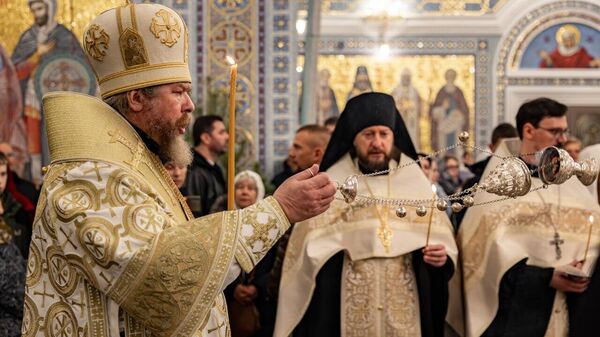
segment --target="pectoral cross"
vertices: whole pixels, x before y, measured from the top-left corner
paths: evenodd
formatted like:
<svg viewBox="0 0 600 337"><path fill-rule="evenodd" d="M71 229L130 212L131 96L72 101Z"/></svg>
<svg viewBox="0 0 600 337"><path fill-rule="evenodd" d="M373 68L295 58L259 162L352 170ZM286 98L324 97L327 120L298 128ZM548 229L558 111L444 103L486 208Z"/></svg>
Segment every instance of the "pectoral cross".
<svg viewBox="0 0 600 337"><path fill-rule="evenodd" d="M564 244L564 240L560 238L560 236L558 232L555 232L554 236L554 240L549 241L550 245L555 245L556 259L557 260L559 260L560 259L562 255L562 251L561 250L560 245Z"/></svg>

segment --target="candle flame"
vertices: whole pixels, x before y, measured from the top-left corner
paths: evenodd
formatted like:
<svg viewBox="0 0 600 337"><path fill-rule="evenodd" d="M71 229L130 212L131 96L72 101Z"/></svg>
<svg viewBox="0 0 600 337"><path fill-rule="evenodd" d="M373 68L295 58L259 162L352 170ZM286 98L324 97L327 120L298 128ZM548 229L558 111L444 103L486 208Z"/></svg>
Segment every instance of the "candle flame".
<svg viewBox="0 0 600 337"><path fill-rule="evenodd" d="M594 222L594 217L595 216L591 215L589 217L589 221L592 225Z"/></svg>
<svg viewBox="0 0 600 337"><path fill-rule="evenodd" d="M433 193L437 193L437 188L435 184L432 184L431 187Z"/></svg>
<svg viewBox="0 0 600 337"><path fill-rule="evenodd" d="M232 57L228 55L226 57L227 62L231 65L235 65L236 63L233 57Z"/></svg>

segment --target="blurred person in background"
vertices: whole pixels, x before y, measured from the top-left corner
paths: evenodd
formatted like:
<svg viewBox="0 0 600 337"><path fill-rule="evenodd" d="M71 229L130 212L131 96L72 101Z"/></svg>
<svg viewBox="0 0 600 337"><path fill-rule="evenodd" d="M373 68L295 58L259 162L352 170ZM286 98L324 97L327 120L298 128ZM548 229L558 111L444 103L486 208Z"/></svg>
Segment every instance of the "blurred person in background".
<svg viewBox="0 0 600 337"><path fill-rule="evenodd" d="M259 262L255 269L248 273L242 272L238 278L226 288L225 293L227 299L228 309L230 316L230 323L232 330L232 337L241 337L258 336L259 329L262 325L260 321L264 317L261 314L265 304L265 293L271 266L273 262L275 249L271 249L264 259ZM234 179L234 201L236 209L243 209L254 204L258 201L263 199L265 195L265 189L261 176L251 170L246 170L237 174Z"/></svg>
<svg viewBox="0 0 600 337"><path fill-rule="evenodd" d="M450 155L446 155L444 158L444 165L442 174L439 183L443 188L447 195L451 195L462 191L463 180L460 176L460 163L457 157Z"/></svg>
<svg viewBox="0 0 600 337"><path fill-rule="evenodd" d="M582 143L578 138L574 137L569 137L565 143L564 143L563 147L575 161L579 161L580 155L580 153L582 149Z"/></svg>

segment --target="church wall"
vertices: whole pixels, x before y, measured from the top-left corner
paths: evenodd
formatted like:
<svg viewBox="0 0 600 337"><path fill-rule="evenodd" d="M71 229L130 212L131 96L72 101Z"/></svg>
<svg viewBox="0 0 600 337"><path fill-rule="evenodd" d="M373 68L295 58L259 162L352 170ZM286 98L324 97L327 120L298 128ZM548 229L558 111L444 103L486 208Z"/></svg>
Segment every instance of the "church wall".
<svg viewBox="0 0 600 337"><path fill-rule="evenodd" d="M538 69L535 50L541 46L549 49L552 42L543 39L565 24L572 23L580 29L583 37L582 45L597 58L600 35L600 0L541 0L532 2L512 0L458 2L435 0L416 0L414 4L414 15L389 22L385 38L390 47L392 71L376 87L389 90L397 80L402 62L430 67L436 56L441 64L429 76L437 76L421 94L429 105L442 83L441 73L464 58L471 58L473 72L462 77L457 84L468 88L467 100L472 116L470 127L475 144L486 147L495 124L505 121L513 122L517 107L525 100L545 94L575 107L600 107L600 103L594 94L600 83L600 74L598 69ZM275 0L271 1L251 0L228 1L208 0L151 0L174 8L187 22L190 33L190 68L193 75L195 100L202 111L225 113L226 104L213 97L226 94L228 70L222 59L227 52L237 54L240 60L237 94L237 108L241 135L254 151L239 161L242 169L257 161L266 174L271 175L279 170L279 165L285 157L299 123L298 109L299 103L298 82L301 76L295 69L302 60L303 46L295 28L298 11L306 8L306 1ZM323 11L319 49L322 57L317 67L333 64L332 58L338 56L367 58L373 54L381 39L378 20L364 21L363 0L322 1ZM74 32L79 40L88 21L100 12L123 2L119 0L96 2L73 0L57 0L57 21ZM19 37L34 21L25 1L18 0L0 0L0 15L12 18L0 24L0 41L10 55ZM426 131L419 138L423 150L431 150L427 140L429 108L424 108L419 128ZM600 123L595 114L585 109L580 114L584 120ZM347 70L346 78L352 78L356 72L356 68ZM339 111L343 108L344 98L338 97Z"/></svg>
<svg viewBox="0 0 600 337"><path fill-rule="evenodd" d="M600 58L598 47L600 40L600 1L541 1L529 6L524 14L516 17L507 24L508 28L502 37L495 56L496 71L494 75L496 119L499 122L505 121L513 123L519 106L527 100L543 96L558 100L570 107L569 122L571 133L583 140L584 146L600 142L600 133L597 126L600 122L600 96L596 94L600 85L600 70L596 68L589 68L582 65L570 68L541 68L540 59L532 50L545 50L550 53L556 46L555 36L558 29L572 24L579 31L580 37L579 48L584 48L594 58Z"/></svg>

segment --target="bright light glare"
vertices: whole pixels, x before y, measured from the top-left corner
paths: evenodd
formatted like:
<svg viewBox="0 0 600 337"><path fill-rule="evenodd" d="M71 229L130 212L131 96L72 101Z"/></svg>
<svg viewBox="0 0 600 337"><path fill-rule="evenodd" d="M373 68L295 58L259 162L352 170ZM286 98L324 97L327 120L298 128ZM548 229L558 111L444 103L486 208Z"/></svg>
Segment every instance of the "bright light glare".
<svg viewBox="0 0 600 337"><path fill-rule="evenodd" d="M298 19L296 22L296 29L298 34L301 35L305 32L307 24L307 20L305 19Z"/></svg>

